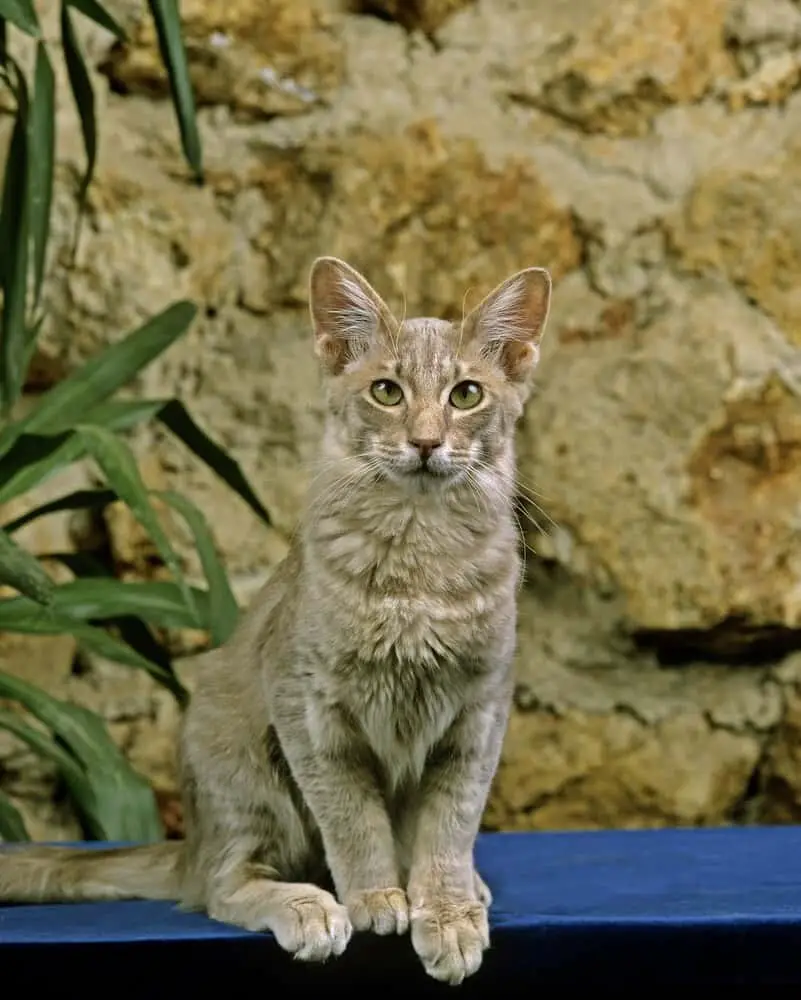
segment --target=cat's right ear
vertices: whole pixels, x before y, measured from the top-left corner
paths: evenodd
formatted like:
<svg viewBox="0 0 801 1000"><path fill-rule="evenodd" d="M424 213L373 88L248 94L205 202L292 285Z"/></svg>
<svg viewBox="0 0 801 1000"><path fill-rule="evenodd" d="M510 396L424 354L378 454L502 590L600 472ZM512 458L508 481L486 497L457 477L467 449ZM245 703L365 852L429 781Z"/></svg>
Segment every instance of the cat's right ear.
<svg viewBox="0 0 801 1000"><path fill-rule="evenodd" d="M368 350L371 344L394 328L395 322L386 304L362 275L343 261L333 257L320 257L313 262L310 275L310 307L315 339L315 352L329 374L339 374L349 362Z"/></svg>

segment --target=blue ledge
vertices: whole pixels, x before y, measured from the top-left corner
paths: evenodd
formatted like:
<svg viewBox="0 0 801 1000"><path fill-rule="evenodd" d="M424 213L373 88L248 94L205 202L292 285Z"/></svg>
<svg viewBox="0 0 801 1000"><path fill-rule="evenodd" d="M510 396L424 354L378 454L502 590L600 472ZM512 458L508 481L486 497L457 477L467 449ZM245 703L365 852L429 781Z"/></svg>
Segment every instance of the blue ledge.
<svg viewBox="0 0 801 1000"><path fill-rule="evenodd" d="M489 996L500 988L542 983L575 984L751 983L801 983L801 826L696 830L577 833L495 834L480 837L477 853L479 867L496 896L491 913L492 947L480 972L460 988L462 996ZM343 957L319 968L290 961L270 938L240 931L161 903L112 903L0 907L0 964L4 985L17 980L26 987L79 981L72 976L89 977L93 982L147 987L151 996L180 986L183 996L190 985L247 984L256 976L270 992L277 986L358 984L415 990L415 998L448 990L426 978L412 952L408 937L390 940L359 934Z"/></svg>

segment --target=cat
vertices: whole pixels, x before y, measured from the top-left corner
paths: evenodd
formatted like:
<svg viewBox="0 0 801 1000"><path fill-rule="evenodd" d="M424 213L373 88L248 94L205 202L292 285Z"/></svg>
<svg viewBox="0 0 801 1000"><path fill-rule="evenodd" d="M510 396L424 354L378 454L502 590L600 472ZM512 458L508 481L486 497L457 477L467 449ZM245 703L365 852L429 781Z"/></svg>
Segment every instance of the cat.
<svg viewBox="0 0 801 1000"><path fill-rule="evenodd" d="M183 723L179 754L187 839L100 851L62 847L26 847L0 851L0 900L17 902L135 898L167 899L252 931L272 931L280 946L300 960L321 961L343 953L354 930L406 934L430 977L455 985L478 970L489 942L490 891L474 868L474 846L505 733L512 698L517 594L522 570L513 505L515 489L514 435L528 395L550 306L551 278L544 268L523 269L499 285L458 324L426 317L398 321L365 278L341 259L321 256L312 265L309 282L311 322L328 401L320 459L293 544L226 644L199 657L195 691Z"/></svg>

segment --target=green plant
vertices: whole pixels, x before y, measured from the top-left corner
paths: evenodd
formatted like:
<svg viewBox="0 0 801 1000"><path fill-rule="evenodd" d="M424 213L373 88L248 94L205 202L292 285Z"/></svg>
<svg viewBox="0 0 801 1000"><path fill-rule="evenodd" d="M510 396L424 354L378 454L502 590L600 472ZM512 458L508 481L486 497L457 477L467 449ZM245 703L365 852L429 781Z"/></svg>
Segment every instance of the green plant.
<svg viewBox="0 0 801 1000"><path fill-rule="evenodd" d="M106 483L100 488L73 492L0 526L0 580L18 594L0 601L0 631L41 635L72 634L80 647L150 674L184 705L188 696L153 628L195 628L208 630L213 645L223 642L236 624L237 606L205 517L187 498L170 491L158 496L184 520L193 536L206 579L206 589L190 587L153 505L124 432L157 420L241 496L266 524L270 517L237 465L195 422L178 399L118 400L115 394L188 329L197 311L190 302L177 302L93 358L41 396L23 416L19 406L44 313L42 286L46 269L56 145L54 72L31 0L0 0L0 78L14 101L13 130L5 166L0 211L0 507L27 494L70 463L91 458ZM0 670L0 698L24 710L0 709L0 725L55 764L89 836L99 839L157 840L163 833L152 791L116 748L99 716L58 699ZM120 582L107 567L85 553L47 553L68 567L74 578L57 586L38 559L15 540L15 533L33 520L61 510L100 509L115 501L123 501L152 539L173 579L166 582ZM86 153L86 168L79 194L79 217L96 166L97 133L92 86L72 24L73 12L81 13L123 39L123 30L96 0L61 0L61 39L69 82L80 118ZM197 179L202 179L200 146L175 0L148 0L170 80L185 156ZM35 51L32 80L28 80L6 44L9 25L31 38ZM24 823L9 799L0 793L0 839L27 840Z"/></svg>

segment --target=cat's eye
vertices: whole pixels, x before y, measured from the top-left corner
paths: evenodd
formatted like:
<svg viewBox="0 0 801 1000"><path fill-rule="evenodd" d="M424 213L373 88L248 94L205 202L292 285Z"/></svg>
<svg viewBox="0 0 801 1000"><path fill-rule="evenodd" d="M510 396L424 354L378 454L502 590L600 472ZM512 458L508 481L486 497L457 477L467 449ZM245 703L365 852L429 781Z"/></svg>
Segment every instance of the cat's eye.
<svg viewBox="0 0 801 1000"><path fill-rule="evenodd" d="M451 392L449 397L451 405L458 409L471 409L477 406L483 400L483 390L476 382L464 381L455 386Z"/></svg>
<svg viewBox="0 0 801 1000"><path fill-rule="evenodd" d="M387 406L396 406L403 400L403 390L396 382L385 379L381 379L373 382L370 388L370 392L373 398L382 405Z"/></svg>

